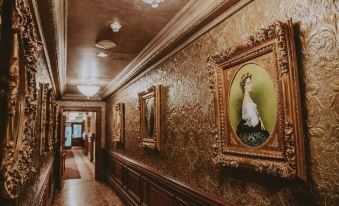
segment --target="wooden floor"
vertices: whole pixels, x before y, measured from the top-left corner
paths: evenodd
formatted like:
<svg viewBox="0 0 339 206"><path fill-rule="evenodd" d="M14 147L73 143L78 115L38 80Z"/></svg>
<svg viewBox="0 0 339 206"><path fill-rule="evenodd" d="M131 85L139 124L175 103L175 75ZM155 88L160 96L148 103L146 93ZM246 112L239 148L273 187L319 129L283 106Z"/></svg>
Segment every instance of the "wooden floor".
<svg viewBox="0 0 339 206"><path fill-rule="evenodd" d="M94 176L94 163L90 162L88 157L84 156L82 150L73 150L74 157L82 179L76 179L64 180L64 186L61 192L56 195L53 206L121 206L123 205L120 200L117 196L105 183L101 182L95 181Z"/></svg>

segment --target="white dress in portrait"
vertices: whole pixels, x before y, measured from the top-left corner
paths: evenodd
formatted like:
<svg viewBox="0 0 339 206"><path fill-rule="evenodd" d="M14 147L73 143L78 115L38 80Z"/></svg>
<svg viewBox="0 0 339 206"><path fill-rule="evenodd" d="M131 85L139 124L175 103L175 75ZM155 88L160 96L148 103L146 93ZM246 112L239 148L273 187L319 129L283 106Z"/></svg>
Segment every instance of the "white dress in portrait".
<svg viewBox="0 0 339 206"><path fill-rule="evenodd" d="M237 132L236 132L240 139L246 144L250 146L256 146L260 145L268 138L269 134L267 130L266 130L257 110L257 105L252 101L247 103L242 106L242 119L238 125L237 128Z"/></svg>

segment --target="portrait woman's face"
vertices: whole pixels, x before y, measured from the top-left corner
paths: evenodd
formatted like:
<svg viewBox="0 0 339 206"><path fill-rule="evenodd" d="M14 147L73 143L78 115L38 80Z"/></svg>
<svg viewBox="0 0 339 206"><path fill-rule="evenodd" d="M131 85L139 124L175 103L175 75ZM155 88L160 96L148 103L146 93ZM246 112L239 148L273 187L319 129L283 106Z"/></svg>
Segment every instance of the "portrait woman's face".
<svg viewBox="0 0 339 206"><path fill-rule="evenodd" d="M252 85L251 78L247 78L245 82L244 90L248 92L251 92L252 90Z"/></svg>

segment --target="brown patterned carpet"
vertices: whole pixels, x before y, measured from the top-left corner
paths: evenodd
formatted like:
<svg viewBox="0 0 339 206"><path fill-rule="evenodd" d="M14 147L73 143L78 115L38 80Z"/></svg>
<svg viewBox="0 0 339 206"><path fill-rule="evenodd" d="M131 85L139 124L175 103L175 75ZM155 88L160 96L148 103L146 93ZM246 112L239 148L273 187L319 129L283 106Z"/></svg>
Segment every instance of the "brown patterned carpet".
<svg viewBox="0 0 339 206"><path fill-rule="evenodd" d="M80 173L75 160L73 152L70 150L71 151L66 151L65 165L65 169L64 176L63 175L64 180L71 179L77 179L81 178Z"/></svg>

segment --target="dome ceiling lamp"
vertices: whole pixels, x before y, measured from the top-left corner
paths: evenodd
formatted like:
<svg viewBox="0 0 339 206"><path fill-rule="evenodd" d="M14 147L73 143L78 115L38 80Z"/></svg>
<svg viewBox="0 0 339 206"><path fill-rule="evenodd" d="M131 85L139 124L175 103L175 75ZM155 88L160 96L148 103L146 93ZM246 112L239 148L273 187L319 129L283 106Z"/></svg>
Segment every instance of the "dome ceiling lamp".
<svg viewBox="0 0 339 206"><path fill-rule="evenodd" d="M108 49L112 49L116 47L116 45L113 41L109 40L102 40L97 42L96 41L95 46L98 48L108 50Z"/></svg>
<svg viewBox="0 0 339 206"><path fill-rule="evenodd" d="M165 1L163 0L143 0L145 3L150 4L153 8L157 8L160 3Z"/></svg>

